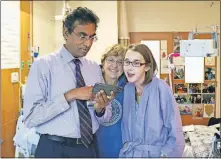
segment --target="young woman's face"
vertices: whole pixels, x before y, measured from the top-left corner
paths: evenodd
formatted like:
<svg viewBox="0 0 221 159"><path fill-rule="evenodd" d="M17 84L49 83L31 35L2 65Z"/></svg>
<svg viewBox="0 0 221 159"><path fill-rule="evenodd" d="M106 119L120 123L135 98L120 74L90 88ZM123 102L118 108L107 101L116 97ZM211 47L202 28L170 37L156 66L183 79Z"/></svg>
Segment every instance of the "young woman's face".
<svg viewBox="0 0 221 159"><path fill-rule="evenodd" d="M145 78L145 74L149 69L146 65L143 56L138 52L130 50L129 49L126 53L125 57L124 68L124 72L129 82L133 83L138 84L138 85L143 83Z"/></svg>
<svg viewBox="0 0 221 159"><path fill-rule="evenodd" d="M120 56L109 56L105 59L103 67L105 75L110 78L113 79L118 79L118 78L123 72L123 58Z"/></svg>

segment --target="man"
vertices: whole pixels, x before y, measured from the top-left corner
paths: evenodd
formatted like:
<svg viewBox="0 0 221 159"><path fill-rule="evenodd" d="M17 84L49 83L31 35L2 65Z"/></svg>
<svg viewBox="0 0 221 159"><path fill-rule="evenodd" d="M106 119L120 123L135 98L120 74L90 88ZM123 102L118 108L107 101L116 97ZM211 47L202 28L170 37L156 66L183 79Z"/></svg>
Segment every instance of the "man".
<svg viewBox="0 0 221 159"><path fill-rule="evenodd" d="M66 42L60 49L60 50L47 56L40 58L34 62L29 73L24 100L24 121L28 128L36 127L37 132L41 134L39 142L36 150L35 157L96 157L94 134L98 128L100 123L109 121L111 114L111 108L108 104L114 97L112 93L111 99L107 97L103 90L97 94L94 100L96 101L95 107L88 106L86 101L92 99L92 85L98 82L104 82L101 71L98 65L83 58L88 52L94 41L97 39L96 34L97 23L99 22L99 18L90 10L86 8L79 7L67 15L63 21L63 35Z"/></svg>

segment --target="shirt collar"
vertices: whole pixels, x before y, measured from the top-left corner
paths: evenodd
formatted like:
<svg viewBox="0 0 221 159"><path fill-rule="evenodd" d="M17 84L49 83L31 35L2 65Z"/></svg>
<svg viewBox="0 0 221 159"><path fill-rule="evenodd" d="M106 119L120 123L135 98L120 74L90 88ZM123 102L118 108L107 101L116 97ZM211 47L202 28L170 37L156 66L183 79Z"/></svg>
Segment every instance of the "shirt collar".
<svg viewBox="0 0 221 159"><path fill-rule="evenodd" d="M68 51L64 46L65 45L62 45L59 50L58 52L60 53L62 59L64 60L65 64L66 64L74 60L75 59L77 59L69 52ZM82 64L82 58L79 58L79 59L81 62Z"/></svg>

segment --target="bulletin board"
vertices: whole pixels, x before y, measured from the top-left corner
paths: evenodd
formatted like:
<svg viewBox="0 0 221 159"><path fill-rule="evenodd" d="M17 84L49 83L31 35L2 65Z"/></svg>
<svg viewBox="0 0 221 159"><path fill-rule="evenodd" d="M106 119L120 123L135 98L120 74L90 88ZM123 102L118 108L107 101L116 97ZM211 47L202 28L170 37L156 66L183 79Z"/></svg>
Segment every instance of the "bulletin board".
<svg viewBox="0 0 221 159"><path fill-rule="evenodd" d="M177 63L175 66L176 70L172 72L172 77L173 91L182 117L183 125L188 125L192 124L197 125L207 125L208 121L211 117L215 117L216 111L216 102L215 104L216 99L217 71L217 58L215 57L205 57L204 60L203 68L204 74L204 78L202 83L185 83L185 75L177 77L176 73L177 74L179 74L178 70L181 69L185 70L185 63L181 64ZM195 35L194 39L212 39L211 34L198 34L200 35ZM181 33L177 33L173 36L178 36L183 40L187 40L188 38L189 33L185 33L183 32ZM173 48L174 46L176 44L173 44ZM185 62L185 57L184 60Z"/></svg>
<svg viewBox="0 0 221 159"><path fill-rule="evenodd" d="M197 83L185 83L185 77L184 73L185 69L185 59L180 58L176 58L174 62L176 70L171 72L172 83L170 83L169 78L169 73L167 67L167 55L173 52L178 48L176 45L179 44L175 37L180 37L183 41L188 39L189 32L175 32L177 33L171 32L130 32L130 43L138 43L143 40L160 40L162 44L161 45L161 62L160 66L158 66L161 71L160 78L165 80L172 87L175 99L176 99L178 108L179 108L182 120L182 125L192 125L190 124L199 125L207 125L210 118L215 116L216 112L216 107L215 100L216 102L217 69L217 61L216 57L210 58L204 58L204 69L205 75L204 82L196 84ZM194 39L211 39L211 34L198 34L200 35L195 35Z"/></svg>

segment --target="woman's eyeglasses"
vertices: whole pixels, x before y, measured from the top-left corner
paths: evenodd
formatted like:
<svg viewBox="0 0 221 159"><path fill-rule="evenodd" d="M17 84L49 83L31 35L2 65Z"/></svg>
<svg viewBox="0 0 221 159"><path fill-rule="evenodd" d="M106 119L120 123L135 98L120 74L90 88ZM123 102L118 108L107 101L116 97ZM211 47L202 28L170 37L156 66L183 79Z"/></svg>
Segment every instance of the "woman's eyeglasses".
<svg viewBox="0 0 221 159"><path fill-rule="evenodd" d="M129 66L131 63L133 67L139 67L147 63L142 63L138 61L131 61L133 62L126 60L124 62L124 66Z"/></svg>
<svg viewBox="0 0 221 159"><path fill-rule="evenodd" d="M114 61L116 60L109 58L111 59L107 58L106 57L106 62L109 64L115 64L115 63L119 66L123 66L123 61L121 60Z"/></svg>

